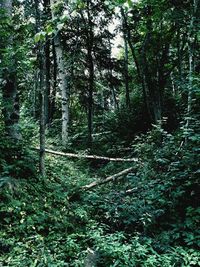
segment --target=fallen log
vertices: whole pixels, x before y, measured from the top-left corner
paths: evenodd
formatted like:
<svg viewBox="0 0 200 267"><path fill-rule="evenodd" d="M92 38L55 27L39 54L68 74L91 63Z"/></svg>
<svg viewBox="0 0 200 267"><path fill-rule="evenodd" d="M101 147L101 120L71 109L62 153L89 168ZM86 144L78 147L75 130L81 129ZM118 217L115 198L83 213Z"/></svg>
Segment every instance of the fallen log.
<svg viewBox="0 0 200 267"><path fill-rule="evenodd" d="M89 184L82 187L81 189L85 190L85 191L97 186L100 185L107 183L111 181L113 181L118 178L118 179L123 177L123 175L127 174L132 171L133 171L134 168L132 167L129 168L124 170L118 173L108 177L102 180L93 182Z"/></svg>
<svg viewBox="0 0 200 267"><path fill-rule="evenodd" d="M113 158L101 156L93 155L76 154L72 153L66 153L52 150L46 149L45 148L45 152L51 154L61 156L76 158L91 159L103 160L108 161L125 162L138 162L138 158L132 158L128 159L120 158ZM38 148L34 148L39 151L40 149Z"/></svg>

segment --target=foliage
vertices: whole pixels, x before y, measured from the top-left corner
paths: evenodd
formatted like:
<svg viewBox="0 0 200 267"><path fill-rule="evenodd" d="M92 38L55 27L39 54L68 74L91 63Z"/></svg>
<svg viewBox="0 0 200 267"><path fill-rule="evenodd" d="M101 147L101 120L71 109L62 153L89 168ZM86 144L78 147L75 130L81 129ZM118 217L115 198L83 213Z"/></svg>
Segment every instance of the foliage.
<svg viewBox="0 0 200 267"><path fill-rule="evenodd" d="M130 1L122 0L112 1L88 0L66 1L54 1L54 5L50 6L48 1L10 1L4 0L2 5L14 2L8 18L0 7L0 90L0 247L0 266L34 267L53 266L85 266L91 250L95 255L93 265L100 266L161 267L200 266L200 232L199 228L200 214L199 200L200 190L200 129L199 50L198 1L184 1L150 0ZM39 138L44 140L47 148L69 152L126 158L137 157L138 162L110 162L106 160L91 160L61 157L45 153L45 161L46 175L42 176L39 170L39 153L41 158L42 151L38 152L35 148L39 146ZM64 148L61 139L61 103L66 104L60 91L60 78L64 75L69 87L69 140ZM132 172L125 176L95 187L91 190L83 190L83 186L117 173L132 166ZM7 129L12 125L20 126L21 139L13 138ZM56 48L60 48L64 69L59 75ZM122 46L122 42L117 40L121 34L128 45L128 51ZM47 130L42 134L38 127L43 123ZM20 108L20 120L13 115ZM130 105L126 104L129 93ZM88 141L90 133L93 140ZM59 42L54 42L59 36Z"/></svg>
<svg viewBox="0 0 200 267"><path fill-rule="evenodd" d="M174 136L158 128L156 128L148 134L137 138L133 146L141 160L135 167L134 171L121 182L102 186L92 192L78 193L71 198L74 191L79 192L80 186L90 182L90 168L87 162L58 160L53 157L48 157L48 170L46 178L28 178L29 182L23 179L8 182L13 185L1 188L1 216L2 220L1 227L1 241L2 253L0 258L1 263L11 266L83 266L88 247L95 249L98 253L98 266L161 266L198 266L200 259L198 249L200 245L200 234L198 228L200 213L198 203L199 185L197 157L193 155L193 144L189 142L187 147L181 147L176 156L173 149L177 149L181 136L180 132ZM110 163L104 166L104 170L96 170L96 176L105 175L122 167ZM128 193L129 188L133 191ZM197 138L193 142L198 142Z"/></svg>

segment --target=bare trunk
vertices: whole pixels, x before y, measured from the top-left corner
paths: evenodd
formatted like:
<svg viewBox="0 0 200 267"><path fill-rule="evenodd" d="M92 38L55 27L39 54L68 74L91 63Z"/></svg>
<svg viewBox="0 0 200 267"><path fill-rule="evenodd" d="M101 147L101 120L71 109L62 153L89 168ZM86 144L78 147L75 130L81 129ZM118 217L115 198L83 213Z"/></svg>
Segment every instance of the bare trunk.
<svg viewBox="0 0 200 267"><path fill-rule="evenodd" d="M194 56L193 49L195 37L194 23L196 18L197 9L199 1L200 0L193 0L193 4L191 18L190 22L189 35L188 46L189 64L189 75L188 92L187 111L186 129L188 129L190 124L192 107L192 101L193 83L194 65Z"/></svg>
<svg viewBox="0 0 200 267"><path fill-rule="evenodd" d="M7 55L2 53L0 56L1 61L5 64L2 75L5 81L6 82L2 85L3 97L3 113L4 117L5 129L7 136L12 139L17 140L21 139L21 136L19 128L19 97L17 87L16 69L11 69L11 67L16 66L15 58L14 57L7 59ZM0 9L2 9L2 15L9 20L9 23L11 23L12 17L12 10L13 0L4 0L0 5ZM2 47L9 48L13 49L13 43L12 32L8 36L4 37L2 41ZM8 59L8 66L6 63ZM11 29L9 27L8 31Z"/></svg>
<svg viewBox="0 0 200 267"><path fill-rule="evenodd" d="M109 85L111 92L111 104L112 102L111 107L112 105L114 109L117 110L119 109L118 100L117 102L116 92L115 88L113 84L113 67L111 53L112 55L112 50L111 41L109 37Z"/></svg>
<svg viewBox="0 0 200 267"><path fill-rule="evenodd" d="M50 118L50 122L52 122L53 118L56 108L56 98L57 82L57 65L56 54L54 40L52 42L52 46L53 62L53 76L52 89L50 97L50 116L49 114Z"/></svg>
<svg viewBox="0 0 200 267"><path fill-rule="evenodd" d="M50 123L50 100L51 82L51 66L50 53L51 43L49 39L47 39L45 45L44 51L45 57L45 92L44 96L45 108L45 123L46 125ZM44 14L45 20L49 20L51 18L50 1L51 0L44 0Z"/></svg>
<svg viewBox="0 0 200 267"><path fill-rule="evenodd" d="M45 45L40 42L39 41L38 46L37 58L39 65L39 92L40 112L40 133L39 131L40 137L40 148L39 165L39 169L41 176L45 177L45 130L46 126L45 109L45 103L46 87L47 85L45 80L46 76L46 70ZM38 7L39 2L36 0L35 3L36 24L36 31L39 31L41 27L41 15L39 10Z"/></svg>
<svg viewBox="0 0 200 267"><path fill-rule="evenodd" d="M94 71L93 60L91 52L91 51L90 47L88 50L88 54L89 72L89 89L88 106L88 142L89 148L92 144L92 140L93 126L93 95L94 77Z"/></svg>
<svg viewBox="0 0 200 267"><path fill-rule="evenodd" d="M130 48L131 53L136 67L138 77L141 84L142 88L143 97L146 110L146 112L151 122L153 119L151 113L150 104L147 97L147 89L144 75L142 66L140 65L137 57L135 51L134 46L132 43L131 38L131 34L130 29L128 25L125 13L123 9L121 9L121 13L124 21L124 27L126 28L127 32L127 41Z"/></svg>
<svg viewBox="0 0 200 267"><path fill-rule="evenodd" d="M58 32L54 39L55 48L57 63L58 68L59 84L61 94L62 110L62 142L63 146L66 146L68 139L69 118L69 90L67 76L65 68L64 54L64 50L61 42L60 35ZM52 17L54 20L55 16L53 8L53 4L55 3L55 0L51 0L51 7Z"/></svg>
<svg viewBox="0 0 200 267"><path fill-rule="evenodd" d="M87 57L89 74L88 93L88 146L90 147L92 146L92 142L93 124L93 101L94 81L94 66L92 53L93 49L93 32L92 21L90 13L90 1L88 0L87 3L87 8L88 24L89 30L88 28L87 37Z"/></svg>
<svg viewBox="0 0 200 267"><path fill-rule="evenodd" d="M124 36L124 51L125 55L124 60L124 70L125 76L124 74L125 78L125 90L126 100L126 104L127 108L130 108L130 101L129 86L129 81L128 66L128 46L126 38L126 36Z"/></svg>
<svg viewBox="0 0 200 267"><path fill-rule="evenodd" d="M124 72L125 88L126 104L127 108L130 108L130 103L129 86L129 82L128 65L128 50L127 33L127 29L125 19L125 15L122 7L121 10L123 22L123 30L124 46Z"/></svg>
<svg viewBox="0 0 200 267"><path fill-rule="evenodd" d="M42 53L42 49L43 50L40 46L39 56L38 54L39 59L40 75L40 160L39 164L40 174L43 176L45 176L45 127L46 123L45 108L45 95L46 97L45 88L45 83L44 78L45 72L43 59L44 57L44 53Z"/></svg>
<svg viewBox="0 0 200 267"><path fill-rule="evenodd" d="M46 82L45 88L45 90L46 88L44 97L45 105L45 124L49 124L50 120L50 90L51 86L50 81L51 77L50 68L50 42L51 41L47 40L45 46L45 84Z"/></svg>

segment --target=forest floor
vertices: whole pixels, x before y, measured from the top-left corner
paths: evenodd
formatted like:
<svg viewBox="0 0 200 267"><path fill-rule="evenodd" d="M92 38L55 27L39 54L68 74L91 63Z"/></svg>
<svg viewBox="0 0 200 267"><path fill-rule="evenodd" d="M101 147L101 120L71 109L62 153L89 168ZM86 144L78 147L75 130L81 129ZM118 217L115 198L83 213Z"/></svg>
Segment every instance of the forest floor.
<svg viewBox="0 0 200 267"><path fill-rule="evenodd" d="M198 197L196 190L193 186L198 178L194 178L188 183L187 174L184 174L181 168L177 171L178 163L170 159L169 150L174 151L167 145L155 150L155 142L144 143L138 143L134 150L109 154L113 157L120 157L129 158L137 156L143 160L135 162L116 162L99 159L81 159L65 157L48 153L46 157L46 177L32 174L27 176L25 171L24 177L20 179L8 178L2 186L1 197L0 263L2 267L13 266L25 267L46 266L110 266L129 267L140 266L164 266L168 267L175 266L200 266L198 227L197 228L200 212L198 205L194 204ZM108 182L86 190L84 186L101 181L122 171L129 169L128 173L115 177ZM29 168L33 167L37 162L38 155L37 151L30 151ZM193 198L192 202L185 196L189 193ZM169 170L169 164L175 168ZM181 184L178 176L182 175Z"/></svg>

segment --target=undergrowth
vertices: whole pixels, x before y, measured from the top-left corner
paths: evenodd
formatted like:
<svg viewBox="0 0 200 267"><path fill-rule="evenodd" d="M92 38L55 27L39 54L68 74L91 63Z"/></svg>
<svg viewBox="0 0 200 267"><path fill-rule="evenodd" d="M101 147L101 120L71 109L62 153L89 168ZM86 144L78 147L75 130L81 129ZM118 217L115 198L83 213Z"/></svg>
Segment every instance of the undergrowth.
<svg viewBox="0 0 200 267"><path fill-rule="evenodd" d="M199 155L196 150L199 145L199 133L194 131L192 135L182 132L172 135L156 127L154 130L137 138L131 146L139 159L138 163L102 163L100 167L96 167L87 161L79 160L71 160L48 155L46 160L47 168L47 175L44 179L37 175L33 175L32 164L37 164L35 151L23 157L22 161L28 163L29 170L28 175L20 177L9 172L9 163L5 163L1 155L1 166L6 174L1 177L0 232L0 265L5 266L42 266L84 266L88 253L88 249L92 249L97 255L97 266L153 266L200 266L200 238L199 223L200 219L199 196ZM84 192L80 187L96 180L101 179L132 165L133 171L121 180L99 186L90 191ZM179 146L184 134L187 134L187 145ZM13 157L11 164L16 164Z"/></svg>

